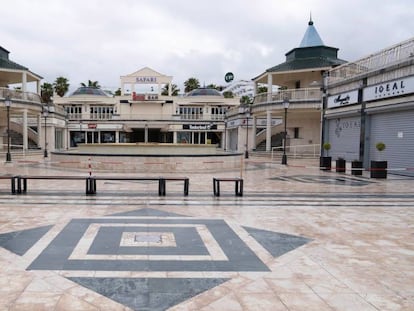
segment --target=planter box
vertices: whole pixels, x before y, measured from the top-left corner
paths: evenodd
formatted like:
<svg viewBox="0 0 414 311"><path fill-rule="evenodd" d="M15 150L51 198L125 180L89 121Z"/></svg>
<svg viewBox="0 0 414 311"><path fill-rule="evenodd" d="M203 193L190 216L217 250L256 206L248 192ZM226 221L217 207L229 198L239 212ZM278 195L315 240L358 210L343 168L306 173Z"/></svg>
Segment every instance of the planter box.
<svg viewBox="0 0 414 311"><path fill-rule="evenodd" d="M363 166L363 162L361 161L352 161L351 164L351 169L352 167L351 174L357 176L361 176L363 173L363 169L362 171Z"/></svg>
<svg viewBox="0 0 414 311"><path fill-rule="evenodd" d="M346 169L346 160L344 159L337 159L336 162L336 172L343 173L345 173Z"/></svg>
<svg viewBox="0 0 414 311"><path fill-rule="evenodd" d="M387 178L387 161L371 161L371 165L370 176L372 178Z"/></svg>
<svg viewBox="0 0 414 311"><path fill-rule="evenodd" d="M331 170L331 166L332 158L330 157L320 157L320 170L328 171L328 170L330 171Z"/></svg>

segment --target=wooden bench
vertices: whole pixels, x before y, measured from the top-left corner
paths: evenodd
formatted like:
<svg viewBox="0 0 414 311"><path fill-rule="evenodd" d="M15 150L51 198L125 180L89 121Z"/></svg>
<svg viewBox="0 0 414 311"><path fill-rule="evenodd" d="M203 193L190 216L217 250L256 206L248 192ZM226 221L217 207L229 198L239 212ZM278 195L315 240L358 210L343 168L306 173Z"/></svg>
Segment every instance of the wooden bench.
<svg viewBox="0 0 414 311"><path fill-rule="evenodd" d="M214 196L220 196L220 182L235 182L235 195L238 196L243 196L243 179L241 178L218 178L214 177L213 180L213 186Z"/></svg>
<svg viewBox="0 0 414 311"><path fill-rule="evenodd" d="M10 179L11 185L11 192L12 194L16 194L18 183L18 176L6 175L2 175L1 174L0 179Z"/></svg>
<svg viewBox="0 0 414 311"><path fill-rule="evenodd" d="M21 194L22 193L27 193L27 180L85 180L86 189L86 193L87 195L94 194L93 191L93 180L94 179L89 176L64 176L44 175L24 175L20 176L17 176L18 181L17 182L17 193Z"/></svg>
<svg viewBox="0 0 414 311"><path fill-rule="evenodd" d="M97 190L96 181L99 180L105 180L128 181L158 181L158 192L159 196L166 196L166 181L184 181L184 196L188 196L189 188L189 177L135 177L113 176L93 176L92 186L92 191L95 195Z"/></svg>

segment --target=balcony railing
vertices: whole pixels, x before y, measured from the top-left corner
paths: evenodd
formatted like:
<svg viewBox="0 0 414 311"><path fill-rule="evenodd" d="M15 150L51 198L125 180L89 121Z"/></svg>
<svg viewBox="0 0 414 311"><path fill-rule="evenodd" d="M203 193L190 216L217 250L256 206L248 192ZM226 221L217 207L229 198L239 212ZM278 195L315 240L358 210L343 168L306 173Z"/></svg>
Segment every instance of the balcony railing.
<svg viewBox="0 0 414 311"><path fill-rule="evenodd" d="M414 38L410 39L371 55L354 62L350 62L337 67L329 71L328 84L339 82L372 71L384 68L391 65L399 63L410 58L414 58Z"/></svg>
<svg viewBox="0 0 414 311"><path fill-rule="evenodd" d="M10 100L15 101L27 101L32 102L41 103L41 98L38 94L30 92L25 92L18 90L14 90L6 88L0 88L0 98L5 98L10 95Z"/></svg>
<svg viewBox="0 0 414 311"><path fill-rule="evenodd" d="M254 104L283 101L285 99L293 100L298 101L302 101L300 100L307 101L320 100L322 94L320 88L302 88L298 89L293 89L281 90L277 92L273 93L262 93L255 96ZM268 100L270 96L270 101Z"/></svg>

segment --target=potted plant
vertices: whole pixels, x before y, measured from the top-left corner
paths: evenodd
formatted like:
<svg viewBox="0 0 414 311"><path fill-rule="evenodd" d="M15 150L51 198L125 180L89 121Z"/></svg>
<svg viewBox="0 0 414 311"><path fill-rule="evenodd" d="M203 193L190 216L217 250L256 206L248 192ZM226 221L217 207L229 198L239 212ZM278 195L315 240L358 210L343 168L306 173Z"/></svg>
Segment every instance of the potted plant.
<svg viewBox="0 0 414 311"><path fill-rule="evenodd" d="M326 156L323 156L323 154L320 158L320 169L323 170L327 171L328 169L330 172L331 168L331 163L332 159L329 155L329 150L331 149L331 145L329 142L325 142L322 147L323 147L324 151L326 151Z"/></svg>
<svg viewBox="0 0 414 311"><path fill-rule="evenodd" d="M377 161L371 161L371 167L370 174L371 178L387 178L387 161L384 161L381 160ZM379 153L379 158L381 158L381 153L386 149L386 145L382 142L378 142L375 146Z"/></svg>
<svg viewBox="0 0 414 311"><path fill-rule="evenodd" d="M345 173L346 169L346 160L344 158L340 157L336 160L336 172L343 173Z"/></svg>
<svg viewBox="0 0 414 311"><path fill-rule="evenodd" d="M359 160L355 159L351 162L351 174L357 176L359 176L363 174L363 162Z"/></svg>

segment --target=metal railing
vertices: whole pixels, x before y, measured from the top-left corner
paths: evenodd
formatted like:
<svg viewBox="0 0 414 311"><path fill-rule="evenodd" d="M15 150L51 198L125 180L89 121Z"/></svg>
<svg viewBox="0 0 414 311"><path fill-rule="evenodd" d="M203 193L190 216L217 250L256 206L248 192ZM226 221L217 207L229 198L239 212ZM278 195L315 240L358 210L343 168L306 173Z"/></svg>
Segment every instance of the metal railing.
<svg viewBox="0 0 414 311"><path fill-rule="evenodd" d="M410 58L414 58L414 38L410 39L375 53L354 62L350 62L337 67L329 71L328 84L339 82L374 70L382 69L387 66L401 62Z"/></svg>
<svg viewBox="0 0 414 311"><path fill-rule="evenodd" d="M304 100L304 101L311 100L320 100L322 95L321 88L300 88L298 89L293 89L281 90L275 93L261 93L255 96L254 105L262 103L269 102L268 97L271 96L271 102L283 101L284 99L295 100L299 100L297 101Z"/></svg>
<svg viewBox="0 0 414 311"><path fill-rule="evenodd" d="M289 155L289 157L293 157L295 159L299 157L310 157L315 158L319 157L320 153L320 144L305 144L307 145L302 145L286 146L286 151ZM274 157L274 152L279 151L283 152L283 146L278 146L280 147L272 147L271 150L271 158L273 161Z"/></svg>

